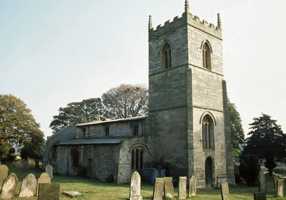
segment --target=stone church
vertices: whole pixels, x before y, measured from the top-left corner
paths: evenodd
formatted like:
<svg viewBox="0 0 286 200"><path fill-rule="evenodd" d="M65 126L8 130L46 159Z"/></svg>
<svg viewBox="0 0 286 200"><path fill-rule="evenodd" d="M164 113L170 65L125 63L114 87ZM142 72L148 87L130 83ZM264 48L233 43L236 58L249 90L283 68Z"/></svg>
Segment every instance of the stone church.
<svg viewBox="0 0 286 200"><path fill-rule="evenodd" d="M153 28L151 16L149 18L149 115L133 118L91 122L80 124L73 128L69 128L49 138L48 145L49 151L47 157L49 163L53 164L57 173L68 175L84 175L103 181L114 181L118 183L124 183L129 182L132 171L137 170L142 173L146 169L159 167L166 170L167 175L175 177L196 175L199 187L213 186L223 180L228 180L230 184L234 182L233 167L231 152L231 136L225 125L227 118L226 107L227 97L223 71L223 44L221 20L218 13L216 26L190 13L190 5L186 0L184 13L179 17Z"/></svg>

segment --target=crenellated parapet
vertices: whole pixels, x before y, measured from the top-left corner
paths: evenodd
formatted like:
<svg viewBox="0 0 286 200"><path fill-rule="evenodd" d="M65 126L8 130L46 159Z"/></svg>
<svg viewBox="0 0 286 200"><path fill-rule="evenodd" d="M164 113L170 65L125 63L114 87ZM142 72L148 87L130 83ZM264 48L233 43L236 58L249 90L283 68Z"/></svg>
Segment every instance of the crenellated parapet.
<svg viewBox="0 0 286 200"><path fill-rule="evenodd" d="M198 17L188 12L186 15L186 12L180 16L177 16L172 19L167 21L163 24L158 25L155 29L154 27L150 26L151 23L149 18L149 36L150 38L154 37L159 36L168 32L171 32L178 29L178 28L187 24L190 26L210 34L211 35L221 39L222 38L221 21L220 16L218 13L218 18L217 25L216 25Z"/></svg>

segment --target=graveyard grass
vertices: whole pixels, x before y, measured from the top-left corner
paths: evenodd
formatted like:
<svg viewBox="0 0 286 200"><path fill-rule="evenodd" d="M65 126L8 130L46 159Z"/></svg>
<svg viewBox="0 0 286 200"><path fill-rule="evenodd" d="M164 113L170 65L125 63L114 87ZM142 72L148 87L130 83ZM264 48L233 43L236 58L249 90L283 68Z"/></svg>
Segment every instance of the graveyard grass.
<svg viewBox="0 0 286 200"><path fill-rule="evenodd" d="M79 200L127 200L129 196L129 185L127 184L120 185L109 183L102 183L89 179L74 177L55 176L53 180L54 183L59 183L61 186L61 191L78 191L82 193L81 197L74 198L72 199ZM238 186L230 188L231 195L230 196L230 200L253 200L253 193L258 189L255 187ZM216 189L208 189L203 190L199 190L197 196L192 198L192 200L221 200L220 191ZM143 200L151 200L153 192L153 187L150 185L143 185L142 190ZM39 178L40 172L35 170L28 171L16 170L9 167L12 172L16 173L20 180L23 180L24 176L30 173L34 173ZM286 197L282 198L277 198L272 194L268 194L268 200L286 200ZM70 198L65 196L61 194L60 200L69 200ZM268 188L272 188L270 181Z"/></svg>

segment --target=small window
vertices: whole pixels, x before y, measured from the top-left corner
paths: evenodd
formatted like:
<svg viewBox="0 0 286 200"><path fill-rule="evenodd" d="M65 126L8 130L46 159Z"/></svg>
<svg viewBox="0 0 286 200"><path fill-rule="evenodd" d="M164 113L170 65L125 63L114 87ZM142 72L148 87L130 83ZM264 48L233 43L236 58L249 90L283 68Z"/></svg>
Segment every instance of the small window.
<svg viewBox="0 0 286 200"><path fill-rule="evenodd" d="M133 129L133 136L139 136L139 124L134 124Z"/></svg>
<svg viewBox="0 0 286 200"><path fill-rule="evenodd" d="M211 70L211 47L209 43L210 42L204 42L203 47L202 45L203 59L203 67L209 70Z"/></svg>
<svg viewBox="0 0 286 200"><path fill-rule="evenodd" d="M163 47L161 53L161 62L162 66L166 68L170 68L172 64L170 63L172 63L171 54L171 49L169 44L167 42Z"/></svg>
<svg viewBox="0 0 286 200"><path fill-rule="evenodd" d="M109 126L105 126L105 136L109 136L110 134L110 130Z"/></svg>
<svg viewBox="0 0 286 200"><path fill-rule="evenodd" d="M84 127L83 130L83 135L84 137L88 137L88 130L89 132L88 127Z"/></svg>

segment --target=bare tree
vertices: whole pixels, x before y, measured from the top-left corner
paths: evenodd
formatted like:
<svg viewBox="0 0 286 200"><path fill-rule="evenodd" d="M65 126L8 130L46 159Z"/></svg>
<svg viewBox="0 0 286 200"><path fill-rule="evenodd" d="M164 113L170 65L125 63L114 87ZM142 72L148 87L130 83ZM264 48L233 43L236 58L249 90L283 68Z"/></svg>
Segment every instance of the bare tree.
<svg viewBox="0 0 286 200"><path fill-rule="evenodd" d="M123 118L127 118L131 117L142 116L146 114L148 110L148 93L147 89L143 86L137 85L123 84L118 87L112 88L102 95L102 100L107 112L107 117L112 119Z"/></svg>

